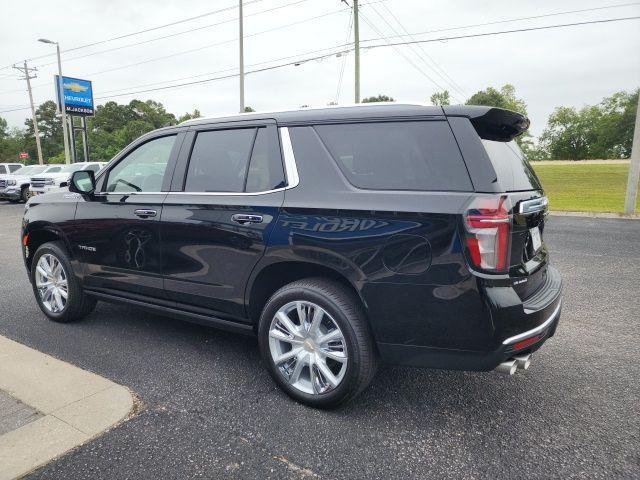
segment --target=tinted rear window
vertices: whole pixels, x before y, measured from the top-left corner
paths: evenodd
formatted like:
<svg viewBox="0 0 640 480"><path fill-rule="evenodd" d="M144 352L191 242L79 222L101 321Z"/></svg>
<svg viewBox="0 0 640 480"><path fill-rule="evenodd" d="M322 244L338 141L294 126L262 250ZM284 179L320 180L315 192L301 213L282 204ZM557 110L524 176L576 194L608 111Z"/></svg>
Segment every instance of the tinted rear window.
<svg viewBox="0 0 640 480"><path fill-rule="evenodd" d="M314 127L346 177L354 186L365 189L398 190L416 190L433 191L437 190L460 191L472 191L472 185L462 158L448 124L444 121L420 121L416 122L392 122L322 125Z"/></svg>
<svg viewBox="0 0 640 480"><path fill-rule="evenodd" d="M514 191L537 190L542 188L538 178L516 142L515 141L505 142L486 140L483 139L482 142L492 162L498 181L505 191Z"/></svg>
<svg viewBox="0 0 640 480"><path fill-rule="evenodd" d="M198 133L191 155L186 178L185 191L190 192L243 192L247 167L256 131L255 128L245 129L206 131Z"/></svg>

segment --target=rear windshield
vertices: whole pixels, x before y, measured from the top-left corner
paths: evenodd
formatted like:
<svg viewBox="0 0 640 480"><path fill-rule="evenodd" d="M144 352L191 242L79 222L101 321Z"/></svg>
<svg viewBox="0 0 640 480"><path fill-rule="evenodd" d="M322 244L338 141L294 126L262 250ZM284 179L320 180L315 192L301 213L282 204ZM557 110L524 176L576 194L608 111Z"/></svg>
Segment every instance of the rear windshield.
<svg viewBox="0 0 640 480"><path fill-rule="evenodd" d="M386 190L412 190L433 191L437 190L458 191L472 191L472 186L467 170L447 122L443 121L413 121L407 122L354 123L350 124L320 125L314 127L327 148L350 183L359 188Z"/></svg>
<svg viewBox="0 0 640 480"><path fill-rule="evenodd" d="M542 188L538 178L516 142L513 140L509 142L504 142L488 140L483 139L482 142L495 170L499 184L503 187L505 191L515 191L538 190Z"/></svg>

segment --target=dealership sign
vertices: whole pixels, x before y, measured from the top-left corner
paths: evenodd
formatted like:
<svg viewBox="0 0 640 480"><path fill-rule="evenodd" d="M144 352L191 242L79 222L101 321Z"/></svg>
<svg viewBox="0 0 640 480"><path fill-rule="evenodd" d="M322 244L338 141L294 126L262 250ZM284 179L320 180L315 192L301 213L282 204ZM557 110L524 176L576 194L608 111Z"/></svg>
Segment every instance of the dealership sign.
<svg viewBox="0 0 640 480"><path fill-rule="evenodd" d="M62 79L65 108L65 113L76 116L94 116L94 107L92 85L91 81L63 76ZM61 102L59 88L59 78L57 74L55 78L56 91L58 102L59 111Z"/></svg>

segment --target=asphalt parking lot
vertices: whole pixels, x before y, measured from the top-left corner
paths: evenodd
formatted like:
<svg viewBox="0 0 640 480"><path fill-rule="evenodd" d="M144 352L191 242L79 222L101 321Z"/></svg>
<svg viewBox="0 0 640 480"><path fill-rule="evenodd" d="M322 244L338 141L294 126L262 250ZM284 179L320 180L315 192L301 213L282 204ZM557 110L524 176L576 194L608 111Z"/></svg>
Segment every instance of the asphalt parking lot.
<svg viewBox="0 0 640 480"><path fill-rule="evenodd" d="M48 322L36 307L20 256L18 232L23 206L0 203L0 334L121 383L136 393L142 404L138 416L32 474L32 478L257 478L591 478L638 478L640 463L640 221L551 216L545 233L554 263L564 276L565 290L562 320L555 337L534 355L531 369L509 378L495 373L470 373L383 367L368 390L347 407L332 412L316 411L294 403L277 389L262 366L254 339L160 317L128 307L101 304L85 322L63 325Z"/></svg>

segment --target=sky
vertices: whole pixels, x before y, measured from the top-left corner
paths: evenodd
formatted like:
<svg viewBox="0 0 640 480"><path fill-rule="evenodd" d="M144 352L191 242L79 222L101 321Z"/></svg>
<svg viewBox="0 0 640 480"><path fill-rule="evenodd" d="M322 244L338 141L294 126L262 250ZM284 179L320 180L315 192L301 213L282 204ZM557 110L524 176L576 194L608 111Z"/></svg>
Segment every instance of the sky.
<svg viewBox="0 0 640 480"><path fill-rule="evenodd" d="M360 0L360 37L363 46L397 41L439 39L428 43L361 50L361 96L386 94L398 101L428 102L433 93L448 88L454 103L462 103L478 90L510 83L527 105L533 135L539 135L556 106L581 106L595 103L617 91L640 88L640 19L507 34L454 39L442 38L605 19L640 16L640 3L621 0L518 0ZM54 46L36 42L39 37L54 40L61 44L63 75L92 80L97 104L112 100L125 104L134 98L158 100L178 116L197 107L205 117L239 111L238 49L238 0L184 0L167 3L149 0L86 0L69 4L59 2L0 0L0 115L12 126L21 127L30 114L26 83L10 65L25 60L38 69L33 92L36 104L54 98L53 76L57 69ZM350 7L338 0L244 0L245 70L249 71L324 55L330 56L246 75L245 83L246 104L259 111L354 102L354 52L336 56L337 47L353 41ZM227 75L231 78L135 94L130 93ZM552 14L545 17L514 21L507 20ZM101 41L92 47L73 48Z"/></svg>

